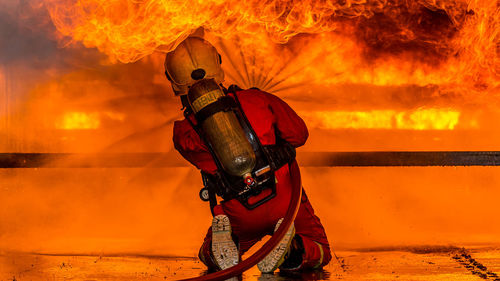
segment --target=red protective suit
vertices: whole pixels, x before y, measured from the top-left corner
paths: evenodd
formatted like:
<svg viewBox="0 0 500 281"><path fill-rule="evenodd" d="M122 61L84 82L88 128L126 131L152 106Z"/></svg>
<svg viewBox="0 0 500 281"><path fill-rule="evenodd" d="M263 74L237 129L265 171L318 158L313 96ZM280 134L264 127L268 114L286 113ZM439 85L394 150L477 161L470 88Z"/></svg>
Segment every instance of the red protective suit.
<svg viewBox="0 0 500 281"><path fill-rule="evenodd" d="M236 199L221 203L214 208L215 215L225 214L229 217L233 232L239 243L240 254L242 254L266 235L272 234L277 221L284 216L291 198L291 180L287 164L275 172L277 181L275 198L252 210L247 209ZM255 89L249 89L236 92L242 108L262 145L274 145L277 134L295 147L302 146L308 138L308 132L305 123L286 103L274 95ZM305 251L301 268L316 268L327 264L331 258L330 247L324 229L314 211L304 192L302 200L295 222L296 234L301 236ZM217 170L211 154L203 142L186 119L174 122L174 129L173 140L175 148L180 152L182 156L198 168L206 172L213 173ZM215 268L215 263L210 259L211 235L210 228L200 251L200 259L209 267ZM268 195L265 190L255 198L259 199Z"/></svg>

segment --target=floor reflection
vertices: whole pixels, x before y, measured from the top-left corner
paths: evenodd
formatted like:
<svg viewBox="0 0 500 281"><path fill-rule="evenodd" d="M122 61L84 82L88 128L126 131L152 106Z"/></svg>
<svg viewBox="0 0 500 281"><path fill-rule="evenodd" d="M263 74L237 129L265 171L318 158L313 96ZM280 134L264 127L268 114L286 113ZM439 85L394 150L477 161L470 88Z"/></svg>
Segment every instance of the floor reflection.
<svg viewBox="0 0 500 281"><path fill-rule="evenodd" d="M273 274L262 274L255 266L240 276L234 278L230 281L274 281L297 280L402 280L411 281L454 280L485 280L500 281L500 246L464 247L426 247L424 251L417 251L413 248L390 248L354 251L341 251L335 252L343 262L339 263L334 260L322 270L303 272L277 272ZM146 280L179 280L208 274L206 267L195 257L171 257L120 255L111 256L35 254L25 253L8 253L0 251L0 281L41 280L129 280L133 281Z"/></svg>

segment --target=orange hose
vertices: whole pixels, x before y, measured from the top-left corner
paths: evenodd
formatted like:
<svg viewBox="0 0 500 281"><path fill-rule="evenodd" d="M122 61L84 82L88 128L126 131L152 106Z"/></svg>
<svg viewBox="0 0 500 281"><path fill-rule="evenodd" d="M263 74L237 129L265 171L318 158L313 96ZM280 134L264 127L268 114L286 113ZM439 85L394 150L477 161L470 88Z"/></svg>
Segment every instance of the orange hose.
<svg viewBox="0 0 500 281"><path fill-rule="evenodd" d="M258 250L251 256L233 267L203 276L179 280L180 281L211 281L224 280L241 274L255 265L270 253L275 246L280 242L295 219L297 213L301 202L302 186L301 182L300 171L296 161L293 161L289 166L292 185L292 189L291 200L283 221L279 228L269 240Z"/></svg>

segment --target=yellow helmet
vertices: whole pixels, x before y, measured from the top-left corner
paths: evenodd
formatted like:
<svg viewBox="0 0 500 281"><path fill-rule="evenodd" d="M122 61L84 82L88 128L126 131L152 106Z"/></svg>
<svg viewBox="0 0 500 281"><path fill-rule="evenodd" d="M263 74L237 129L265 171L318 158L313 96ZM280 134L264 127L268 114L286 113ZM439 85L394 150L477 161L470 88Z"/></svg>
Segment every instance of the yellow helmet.
<svg viewBox="0 0 500 281"><path fill-rule="evenodd" d="M224 73L221 67L221 58L215 47L203 39L198 37L188 37L183 41L172 51L167 53L164 65L167 78L171 81L174 92L176 96L187 94L190 86L202 79L213 79L219 84L224 81Z"/></svg>

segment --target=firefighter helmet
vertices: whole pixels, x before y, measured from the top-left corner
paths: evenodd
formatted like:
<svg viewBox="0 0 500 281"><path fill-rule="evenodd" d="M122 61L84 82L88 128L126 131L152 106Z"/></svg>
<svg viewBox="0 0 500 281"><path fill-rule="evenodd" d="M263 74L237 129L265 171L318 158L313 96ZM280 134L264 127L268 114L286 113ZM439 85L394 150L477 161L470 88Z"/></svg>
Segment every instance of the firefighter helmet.
<svg viewBox="0 0 500 281"><path fill-rule="evenodd" d="M189 87L201 79L209 79L213 78L218 84L222 83L224 79L224 73L221 67L221 58L215 47L205 40L198 37L188 37L183 41L172 51L167 53L164 65L165 67L165 73L168 79L172 83L172 87L176 96L187 94Z"/></svg>

